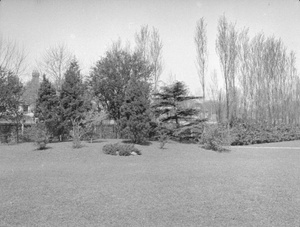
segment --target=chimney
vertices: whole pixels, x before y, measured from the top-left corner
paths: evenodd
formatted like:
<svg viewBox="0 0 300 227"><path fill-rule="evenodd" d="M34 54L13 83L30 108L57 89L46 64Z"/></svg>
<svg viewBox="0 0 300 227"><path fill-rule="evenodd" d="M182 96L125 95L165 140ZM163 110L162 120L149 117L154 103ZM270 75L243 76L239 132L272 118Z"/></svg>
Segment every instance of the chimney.
<svg viewBox="0 0 300 227"><path fill-rule="evenodd" d="M35 69L32 73L32 82L37 85L39 84L39 72L36 70Z"/></svg>

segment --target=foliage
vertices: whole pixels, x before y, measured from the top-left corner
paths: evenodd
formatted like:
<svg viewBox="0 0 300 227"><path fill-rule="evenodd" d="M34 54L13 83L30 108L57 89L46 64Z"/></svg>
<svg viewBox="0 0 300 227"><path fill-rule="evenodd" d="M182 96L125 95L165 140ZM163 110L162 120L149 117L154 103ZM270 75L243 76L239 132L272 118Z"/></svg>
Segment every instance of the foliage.
<svg viewBox="0 0 300 227"><path fill-rule="evenodd" d="M223 146L227 146L230 145L230 133L227 128L222 125L206 125L202 134L200 141L201 144L203 144L203 148L216 151L222 152L228 150L223 147Z"/></svg>
<svg viewBox="0 0 300 227"><path fill-rule="evenodd" d="M151 74L152 69L148 62L143 59L140 53L136 52L132 54L127 50L121 48L119 44L115 44L112 49L106 52L106 56L100 59L96 64L91 73L90 78L90 84L94 91L95 96L100 100L104 108L108 114L109 118L113 119L117 122L121 117L121 107L123 104L125 97L126 87L130 79L133 75L137 77L138 80L142 80L147 81Z"/></svg>
<svg viewBox="0 0 300 227"><path fill-rule="evenodd" d="M162 87L162 91L158 93L154 94L154 103L152 106L154 112L157 117L159 117L159 120L163 122L168 122L175 123L175 127L179 127L182 121L186 122L193 121L195 116L198 112L198 110L194 108L189 108L182 105L182 102L194 99L198 99L199 97L192 96L188 96L188 91L186 87L183 82L177 82L168 86Z"/></svg>
<svg viewBox="0 0 300 227"><path fill-rule="evenodd" d="M84 128L84 132L83 136L84 138L89 140L92 144L94 138L98 137L99 135L97 131L97 127L101 127L102 125L103 119L104 121L107 117L106 114L102 111L100 112L93 110L90 111L85 113L84 120L83 118L82 123Z"/></svg>
<svg viewBox="0 0 300 227"><path fill-rule="evenodd" d="M39 123L34 125L33 125L29 128L26 131L26 136L30 141L34 141L34 143L37 147L38 150L41 150L46 148L46 144L49 142L48 137L47 129L45 123Z"/></svg>
<svg viewBox="0 0 300 227"><path fill-rule="evenodd" d="M62 118L64 125L66 131L70 131L73 127L72 123L77 122L84 118L84 113L90 108L89 103L86 103L84 97L84 87L81 76L80 71L78 64L76 60L71 62L71 63L68 69L65 74L65 80L62 86L60 95L60 99L62 114Z"/></svg>
<svg viewBox="0 0 300 227"><path fill-rule="evenodd" d="M0 69L0 117L12 122L12 123L16 125L16 139L18 143L19 135L19 127L23 118L23 114L22 110L20 110L21 103L21 98L23 91L23 86L19 79L17 75L14 74L1 68Z"/></svg>
<svg viewBox="0 0 300 227"><path fill-rule="evenodd" d="M77 121L73 121L72 124L73 128L72 126L72 131L71 135L73 140L72 139L73 147L74 148L80 148L82 147L81 140L82 135L84 134L83 129L79 122Z"/></svg>
<svg viewBox="0 0 300 227"><path fill-rule="evenodd" d="M33 136L34 134L35 127L31 126L27 127L24 127L23 131L23 135L22 133L21 138L22 142L34 142L32 134Z"/></svg>
<svg viewBox="0 0 300 227"><path fill-rule="evenodd" d="M122 144L116 143L114 144L108 144L104 146L103 147L103 152L106 154L115 155L124 156L128 156L136 154L137 155L141 155L140 149L139 151L133 144Z"/></svg>
<svg viewBox="0 0 300 227"><path fill-rule="evenodd" d="M233 140L231 145L243 145L254 144L265 143L285 141L295 140L300 139L300 129L299 125L289 125L285 124L274 126L270 125L266 122L261 122L250 120L237 119L231 124L232 130L232 134Z"/></svg>
<svg viewBox="0 0 300 227"><path fill-rule="evenodd" d="M149 137L148 135L149 140L157 140L158 136L158 127L159 127L158 123L154 121L150 121L149 124Z"/></svg>
<svg viewBox="0 0 300 227"><path fill-rule="evenodd" d="M9 141L12 131L13 128L9 125L1 125L0 130L0 143L9 143Z"/></svg>
<svg viewBox="0 0 300 227"><path fill-rule="evenodd" d="M119 122L122 134L131 139L133 143L144 143L149 135L150 126L149 121L150 123L150 104L149 93L150 91L148 83L143 81L138 81L134 76L129 82L126 90L124 103L121 107L121 118Z"/></svg>
<svg viewBox="0 0 300 227"><path fill-rule="evenodd" d="M204 130L204 126L206 119L202 119L202 120L195 121L191 123L187 124L175 129L174 130L172 137L174 139L181 142L198 142Z"/></svg>
<svg viewBox="0 0 300 227"><path fill-rule="evenodd" d="M38 97L36 101L35 117L37 117L40 122L44 122L47 130L50 135L52 136L56 136L62 133L62 126L61 117L60 104L59 99L54 88L50 82L46 77L47 76L43 75L43 79L40 85L40 87L38 91Z"/></svg>
<svg viewBox="0 0 300 227"><path fill-rule="evenodd" d="M157 128L158 140L160 144L160 149L163 149L165 145L168 141L170 138L170 132L167 128L160 126Z"/></svg>

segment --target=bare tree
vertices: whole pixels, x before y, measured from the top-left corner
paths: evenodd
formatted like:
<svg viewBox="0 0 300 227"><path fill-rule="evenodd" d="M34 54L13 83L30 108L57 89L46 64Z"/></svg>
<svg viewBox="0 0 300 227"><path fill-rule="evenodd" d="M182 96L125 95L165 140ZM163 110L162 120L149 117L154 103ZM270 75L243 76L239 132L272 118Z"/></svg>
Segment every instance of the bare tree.
<svg viewBox="0 0 300 227"><path fill-rule="evenodd" d="M240 111L243 118L247 118L248 114L248 105L250 97L249 98L249 93L252 88L253 90L252 82L251 84L250 65L250 47L249 42L248 29L243 29L241 33L239 35L239 40L238 38L239 44L238 43L239 48L238 55L240 63L239 68L239 72L238 76L241 92L241 102Z"/></svg>
<svg viewBox="0 0 300 227"><path fill-rule="evenodd" d="M19 75L25 72L26 68L25 59L26 61L26 56L24 50L19 48L16 42L5 39L0 33L0 66L1 68L12 72L16 75Z"/></svg>
<svg viewBox="0 0 300 227"><path fill-rule="evenodd" d="M139 32L135 34L136 50L141 53L144 59L144 60L149 61L153 68L152 79L154 92L157 92L159 81L163 68L162 50L163 46L162 41L159 35L159 31L154 26L151 31L149 30L148 25L144 25L146 26L142 26Z"/></svg>
<svg viewBox="0 0 300 227"><path fill-rule="evenodd" d="M153 70L154 88L154 92L157 92L159 80L163 69L162 50L163 45L159 35L159 33L157 29L153 27L152 34L151 32L150 51L150 61L153 66Z"/></svg>
<svg viewBox="0 0 300 227"><path fill-rule="evenodd" d="M64 80L64 74L68 68L70 64L71 61L74 57L68 49L66 45L62 44L58 44L58 45L48 48L43 56L42 61L38 62L38 66L43 75L43 73L44 73L52 79L54 83L56 90L60 90Z"/></svg>
<svg viewBox="0 0 300 227"><path fill-rule="evenodd" d="M207 45L207 32L206 28L207 24L205 22L203 16L201 19L197 21L196 27L196 31L195 35L194 40L196 47L197 57L196 65L200 82L200 83L202 90L203 98L205 101L205 88L205 76L207 68L207 60L208 56Z"/></svg>
<svg viewBox="0 0 300 227"><path fill-rule="evenodd" d="M207 93L209 97L210 100L212 100L212 108L214 111L216 115L216 118L218 122L221 122L224 117L223 114L224 107L223 106L224 102L223 97L223 92L220 86L219 85L218 75L216 69L214 69L210 76L210 83L208 83L208 88L209 88Z"/></svg>
<svg viewBox="0 0 300 227"><path fill-rule="evenodd" d="M149 49L150 49L149 45L150 37L151 35L149 30L148 25L143 25L145 26L142 26L139 32L135 34L135 39L136 47L137 51L141 53L144 58L144 59L149 60Z"/></svg>
<svg viewBox="0 0 300 227"><path fill-rule="evenodd" d="M237 64L238 66L238 52L237 39L238 35L233 24L229 24L224 15L219 19L218 26L218 31L216 45L216 50L219 56L222 71L225 83L226 103L226 117L229 122L232 118L236 113L236 107L232 105L235 103L236 99L236 77L235 79Z"/></svg>

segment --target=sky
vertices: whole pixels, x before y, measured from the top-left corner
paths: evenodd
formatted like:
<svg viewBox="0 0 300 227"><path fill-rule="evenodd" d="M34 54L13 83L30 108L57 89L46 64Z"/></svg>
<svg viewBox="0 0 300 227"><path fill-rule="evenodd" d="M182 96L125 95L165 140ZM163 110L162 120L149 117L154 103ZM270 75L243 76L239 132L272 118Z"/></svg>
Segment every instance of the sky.
<svg viewBox="0 0 300 227"><path fill-rule="evenodd" d="M0 0L0 34L4 37L17 42L19 46L25 49L27 56L28 72L22 77L25 81L31 78L31 72L36 66L36 61L41 58L46 49L61 43L66 44L79 61L83 73L87 75L94 64L101 58L112 43L120 38L125 45L128 41L134 47L134 34L144 25L157 28L163 43L163 52L164 68L161 78L165 83L171 80L170 74L174 75L173 79L185 82L192 93L196 94L200 93L200 84L196 68L196 49L194 41L196 22L203 16L207 25L208 50L209 54L207 76L209 77L215 68L218 72L220 84L222 80L219 61L215 49L218 18L224 14L229 22L235 23L238 30L248 26L250 37L262 31L267 36L273 36L277 38L281 38L288 51L295 50L297 59L297 67L300 71L300 0L151 0L21 0Z"/></svg>

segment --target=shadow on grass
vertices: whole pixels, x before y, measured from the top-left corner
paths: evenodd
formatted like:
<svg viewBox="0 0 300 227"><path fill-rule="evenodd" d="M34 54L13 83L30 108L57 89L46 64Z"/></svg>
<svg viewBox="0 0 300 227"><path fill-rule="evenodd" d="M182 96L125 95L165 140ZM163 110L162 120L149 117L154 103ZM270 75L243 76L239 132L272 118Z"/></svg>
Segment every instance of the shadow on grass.
<svg viewBox="0 0 300 227"><path fill-rule="evenodd" d="M37 148L33 150L35 151L42 151L52 149L54 148L47 146L44 148L41 149Z"/></svg>
<svg viewBox="0 0 300 227"><path fill-rule="evenodd" d="M52 142L53 144L58 143L72 142L71 141L73 140L65 140L61 141L57 140L53 140L49 141L50 145Z"/></svg>
<svg viewBox="0 0 300 227"><path fill-rule="evenodd" d="M214 151L217 153L230 153L231 151L231 150L224 147L220 147L214 148L208 147L204 145L203 145L199 147L203 148L202 149Z"/></svg>
<svg viewBox="0 0 300 227"><path fill-rule="evenodd" d="M89 140L85 140L83 141L89 144L99 143L103 143L108 141L106 140L94 140L93 142L87 141Z"/></svg>
<svg viewBox="0 0 300 227"><path fill-rule="evenodd" d="M145 141L145 142L137 144L138 145L146 146L150 146L152 143L149 141ZM132 142L132 140L123 140L122 143L131 144L136 144Z"/></svg>

